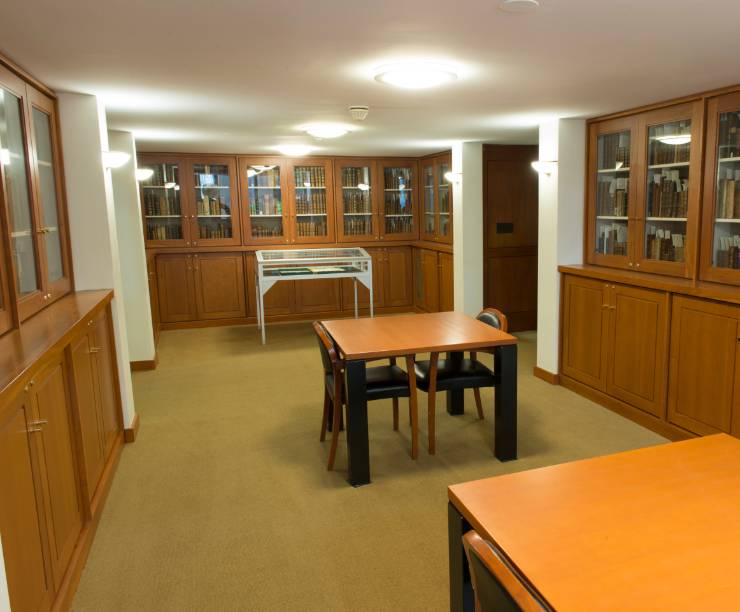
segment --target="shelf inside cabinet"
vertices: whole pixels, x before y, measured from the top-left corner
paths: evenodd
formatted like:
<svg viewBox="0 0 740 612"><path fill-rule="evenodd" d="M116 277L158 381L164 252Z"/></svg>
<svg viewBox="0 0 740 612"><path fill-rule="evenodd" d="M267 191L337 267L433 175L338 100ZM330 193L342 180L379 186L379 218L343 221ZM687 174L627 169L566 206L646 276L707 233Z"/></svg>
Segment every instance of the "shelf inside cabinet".
<svg viewBox="0 0 740 612"><path fill-rule="evenodd" d="M617 173L629 172L630 171L630 167L621 167L619 168L605 168L599 169L596 171L600 174Z"/></svg>
<svg viewBox="0 0 740 612"><path fill-rule="evenodd" d="M740 224L740 218L716 218L715 221L717 223L738 224Z"/></svg>
<svg viewBox="0 0 740 612"><path fill-rule="evenodd" d="M624 221L628 221L628 217L626 216L608 215L597 215L596 219L601 220L609 220Z"/></svg>
<svg viewBox="0 0 740 612"><path fill-rule="evenodd" d="M662 169L667 168L686 167L690 166L690 161L685 161L683 162L678 162L658 164L653 164L648 166L648 169Z"/></svg>
<svg viewBox="0 0 740 612"><path fill-rule="evenodd" d="M687 222L687 218L683 217L647 217L646 220L656 222L681 222L683 223Z"/></svg>

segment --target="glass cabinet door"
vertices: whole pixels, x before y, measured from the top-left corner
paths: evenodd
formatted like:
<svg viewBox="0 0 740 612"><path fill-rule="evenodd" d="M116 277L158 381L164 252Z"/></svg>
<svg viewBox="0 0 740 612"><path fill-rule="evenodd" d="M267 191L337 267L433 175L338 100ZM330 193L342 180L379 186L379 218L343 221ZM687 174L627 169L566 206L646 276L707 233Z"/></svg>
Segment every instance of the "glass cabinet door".
<svg viewBox="0 0 740 612"><path fill-rule="evenodd" d="M439 230L438 228L439 239L445 242L452 242L452 210L451 206L452 196L452 186L445 176L451 169L451 164L448 162L441 162L438 166L438 188Z"/></svg>
<svg viewBox="0 0 740 612"><path fill-rule="evenodd" d="M235 164L231 160L209 163L193 162L192 166L194 213L190 216L195 220L191 233L193 246L202 245L238 244L240 239L239 225L232 182L235 176Z"/></svg>
<svg viewBox="0 0 740 612"><path fill-rule="evenodd" d="M415 211L414 204L414 164L410 163L406 165L383 165L382 169L383 185L382 216L383 215L382 237L392 239L413 237L415 229L414 220Z"/></svg>
<svg viewBox="0 0 740 612"><path fill-rule="evenodd" d="M154 172L151 177L141 182L141 201L144 217L145 236L148 243L159 246L190 246L188 237L182 205L180 172L182 164L179 160L158 160L150 161L145 158L139 162L139 169L150 169Z"/></svg>
<svg viewBox="0 0 740 612"><path fill-rule="evenodd" d="M246 232L250 241L282 243L287 241L285 231L284 218L283 188L280 161L270 159L268 160L250 161L240 160L239 165L243 188L242 195L244 202Z"/></svg>
<svg viewBox="0 0 740 612"><path fill-rule="evenodd" d="M349 241L361 241L372 240L377 237L376 212L373 200L373 182L375 169L372 162L366 162L358 160L344 161L335 160L338 207L342 217L339 223L339 230L342 240Z"/></svg>
<svg viewBox="0 0 740 612"><path fill-rule="evenodd" d="M331 162L323 163L317 163L313 161L306 163L291 161L290 171L292 179L291 183L292 205L291 213L293 224L291 241L299 243L324 242L333 239L333 228L330 203L331 203Z"/></svg>
<svg viewBox="0 0 740 612"><path fill-rule="evenodd" d="M422 237L429 240L435 240L437 232L437 220L435 184L435 170L433 161L421 166L421 172L423 188L423 214Z"/></svg>

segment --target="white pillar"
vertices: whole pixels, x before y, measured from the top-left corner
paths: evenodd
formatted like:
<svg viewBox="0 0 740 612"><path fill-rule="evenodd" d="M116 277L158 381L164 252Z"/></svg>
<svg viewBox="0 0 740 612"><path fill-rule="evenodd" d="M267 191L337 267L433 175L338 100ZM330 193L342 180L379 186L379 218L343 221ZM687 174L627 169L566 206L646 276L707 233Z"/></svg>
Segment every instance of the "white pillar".
<svg viewBox="0 0 740 612"><path fill-rule="evenodd" d="M111 171L119 255L123 286L123 298L128 340L129 357L131 361L150 361L155 359L155 348L151 315L149 291L138 184L135 177L136 163L136 152L133 133L120 131L108 131L110 150L123 151L132 156L127 163Z"/></svg>
<svg viewBox="0 0 740 612"><path fill-rule="evenodd" d="M114 289L112 309L123 410L124 427L132 426L135 412L129 361L129 354L123 303L124 292L121 274L112 185L110 171L103 169L101 151L108 150L108 136L104 107L94 96L68 93L58 95L61 135L64 161L75 286L76 290Z"/></svg>
<svg viewBox="0 0 740 612"><path fill-rule="evenodd" d="M461 174L461 179L453 184L453 242L454 264L454 309L475 317L483 307L483 147L481 142L458 142L452 146L452 172Z"/></svg>
<svg viewBox="0 0 740 612"><path fill-rule="evenodd" d="M0 612L10 612L9 596L4 561L1 538L0 540Z"/></svg>
<svg viewBox="0 0 740 612"><path fill-rule="evenodd" d="M586 139L585 121L560 119L541 124L539 130L539 160L544 161L558 161L552 175L539 174L538 298L537 327L537 367L554 374L558 373L559 355L559 335L560 275L557 270L558 265L583 263L583 239L585 155Z"/></svg>

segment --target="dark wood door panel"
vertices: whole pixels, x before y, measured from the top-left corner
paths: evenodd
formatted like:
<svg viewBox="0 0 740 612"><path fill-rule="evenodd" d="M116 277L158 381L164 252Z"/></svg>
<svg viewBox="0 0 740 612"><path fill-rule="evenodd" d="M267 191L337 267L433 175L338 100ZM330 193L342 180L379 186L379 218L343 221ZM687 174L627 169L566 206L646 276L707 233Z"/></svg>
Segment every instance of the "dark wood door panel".
<svg viewBox="0 0 740 612"><path fill-rule="evenodd" d="M204 320L246 317L246 307L245 280L243 261L243 256L239 253L212 253L194 255L193 264L195 276L196 299L198 319Z"/></svg>
<svg viewBox="0 0 740 612"><path fill-rule="evenodd" d="M197 317L191 255L181 255L159 255L156 260L157 268L157 280L161 321L166 323L195 320Z"/></svg>
<svg viewBox="0 0 740 612"><path fill-rule="evenodd" d="M536 328L537 293L537 256L535 248L534 253L525 255L492 257L488 259L485 303L486 307L494 307L499 309L507 315L510 331L522 331Z"/></svg>

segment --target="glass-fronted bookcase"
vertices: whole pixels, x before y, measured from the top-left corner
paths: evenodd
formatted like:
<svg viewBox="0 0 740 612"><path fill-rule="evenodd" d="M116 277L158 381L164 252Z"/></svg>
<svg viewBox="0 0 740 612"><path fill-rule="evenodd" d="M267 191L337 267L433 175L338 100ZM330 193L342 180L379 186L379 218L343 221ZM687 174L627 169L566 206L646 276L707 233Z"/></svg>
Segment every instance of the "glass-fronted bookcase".
<svg viewBox="0 0 740 612"><path fill-rule="evenodd" d="M317 157L304 159L288 158L286 162L289 188L289 237L291 243L325 243L334 241L335 232L333 185L333 167L331 159Z"/></svg>
<svg viewBox="0 0 740 612"><path fill-rule="evenodd" d="M417 161L381 160L378 164L382 190L382 194L379 201L380 238L386 240L409 239L415 238L417 234L416 218L417 214L416 210L417 202L416 177Z"/></svg>
<svg viewBox="0 0 740 612"><path fill-rule="evenodd" d="M336 213L337 217L337 233L339 241L352 242L360 242L378 239L379 231L377 196L378 167L374 160L357 158L340 158L334 160Z"/></svg>
<svg viewBox="0 0 740 612"><path fill-rule="evenodd" d="M451 157L449 153L439 156L425 159L420 162L421 187L423 200L422 221L420 231L423 240L451 243L452 239L452 186L445 176L451 169Z"/></svg>

